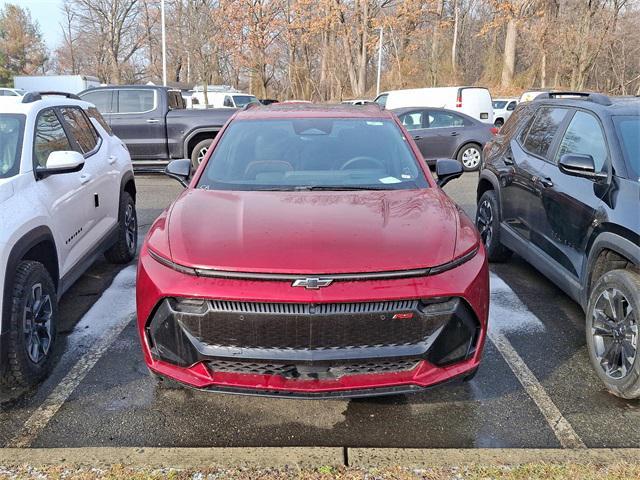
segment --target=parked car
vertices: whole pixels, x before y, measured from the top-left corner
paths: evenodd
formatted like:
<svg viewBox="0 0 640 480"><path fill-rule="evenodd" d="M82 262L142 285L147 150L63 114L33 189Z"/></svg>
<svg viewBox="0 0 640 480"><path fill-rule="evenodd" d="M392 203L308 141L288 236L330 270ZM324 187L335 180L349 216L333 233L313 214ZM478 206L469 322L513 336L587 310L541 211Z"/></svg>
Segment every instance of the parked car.
<svg viewBox="0 0 640 480"><path fill-rule="evenodd" d="M481 87L438 87L436 88L427 88L396 90L381 93L374 101L384 108L391 109L410 107L426 107L443 108L463 113L484 123L493 124L493 108L491 96L487 88Z"/></svg>
<svg viewBox="0 0 640 480"><path fill-rule="evenodd" d="M123 143L103 126L104 121L94 106L73 95L41 95L37 93L26 93L20 102L0 105L0 249L0 388L10 388L34 384L45 377L51 368L58 323L57 300L101 254L113 263L127 263L134 258L137 246L136 191L130 157Z"/></svg>
<svg viewBox="0 0 640 480"><path fill-rule="evenodd" d="M152 373L200 389L225 392L291 396L350 397L415 391L456 377L469 379L478 367L486 334L488 303L488 272L484 251L473 223L438 186L462 174L462 165L448 158L437 162L438 184L434 181L417 148L394 115L374 107L276 105L239 111L219 136L185 191L152 226L140 254L137 287L138 326L145 360ZM186 183L190 168L186 160L176 160L167 166L168 174Z"/></svg>
<svg viewBox="0 0 640 480"><path fill-rule="evenodd" d="M21 97L27 92L23 90L18 88L0 88L0 97Z"/></svg>
<svg viewBox="0 0 640 480"><path fill-rule="evenodd" d="M501 128L511 115L515 109L518 103L518 100L513 98L508 98L504 99L497 99L493 101L494 121L494 127Z"/></svg>
<svg viewBox="0 0 640 480"><path fill-rule="evenodd" d="M79 94L80 98L95 104L106 120L109 126L126 144L134 161L147 160L166 160L185 157L190 158L194 168L200 163L213 140L234 111L229 109L216 109L198 110L186 109L181 91L159 86L109 86L89 89Z"/></svg>
<svg viewBox="0 0 640 480"><path fill-rule="evenodd" d="M518 103L533 101L537 96L550 93L552 91L549 89L540 89L536 90L531 90L523 92L519 98Z"/></svg>
<svg viewBox="0 0 640 480"><path fill-rule="evenodd" d="M207 94L205 99L204 87L196 87L193 92L191 98L193 108L242 108L251 103L260 103L258 99L253 95L244 93L227 86L210 86L207 90Z"/></svg>
<svg viewBox="0 0 640 480"><path fill-rule="evenodd" d="M275 99L260 99L259 102L263 105L270 105L275 103L279 103L279 100Z"/></svg>
<svg viewBox="0 0 640 480"><path fill-rule="evenodd" d="M350 100L345 100L340 103L345 104L347 104L357 106L362 105L366 105L374 103L376 103L371 100L365 99L354 99Z"/></svg>
<svg viewBox="0 0 640 480"><path fill-rule="evenodd" d="M517 252L560 287L583 308L586 314L586 336L590 360L599 377L613 394L626 398L640 398L640 356L638 352L640 319L640 99L616 99L597 94L571 93L578 98L560 98L554 93L540 94L535 100L519 106L494 141L487 145L477 193L478 205L476 222L491 261L507 260L512 252Z"/></svg>
<svg viewBox="0 0 640 480"><path fill-rule="evenodd" d="M445 109L412 107L392 110L399 118L401 122L411 135L418 146L429 167L435 166L437 158L454 158L461 162L466 172L479 169L482 157L482 150L487 141L492 139L497 129L464 114Z"/></svg>

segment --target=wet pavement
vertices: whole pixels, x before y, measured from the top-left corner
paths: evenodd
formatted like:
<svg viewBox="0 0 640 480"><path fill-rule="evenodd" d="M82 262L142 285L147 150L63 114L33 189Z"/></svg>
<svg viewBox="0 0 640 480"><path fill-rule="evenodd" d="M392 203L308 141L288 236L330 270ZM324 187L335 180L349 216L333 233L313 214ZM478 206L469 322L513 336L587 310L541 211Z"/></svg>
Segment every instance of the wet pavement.
<svg viewBox="0 0 640 480"><path fill-rule="evenodd" d="M492 265L492 300L496 307L492 312L492 339L487 344L481 369L472 381L439 386L415 395L353 400L295 400L213 394L184 389L158 389L143 363L128 296L133 297L133 266L122 271L103 262L96 264L62 299L61 312L64 319L57 363L52 376L37 388L4 402L0 411L0 442L6 446L19 445L41 447L122 446L294 446L403 447L561 447L568 438L590 447L640 447L640 402L620 400L606 393L589 364L585 345L584 320L581 308L526 263L515 256L508 264ZM146 231L155 217L181 191L178 184L162 177L141 177L137 179L140 226ZM474 212L476 174L468 174L444 188L470 215ZM110 301L114 317L100 321L100 306ZM128 297L114 303L106 295ZM523 387L522 378L529 379L528 388ZM98 300L108 286L103 303Z"/></svg>

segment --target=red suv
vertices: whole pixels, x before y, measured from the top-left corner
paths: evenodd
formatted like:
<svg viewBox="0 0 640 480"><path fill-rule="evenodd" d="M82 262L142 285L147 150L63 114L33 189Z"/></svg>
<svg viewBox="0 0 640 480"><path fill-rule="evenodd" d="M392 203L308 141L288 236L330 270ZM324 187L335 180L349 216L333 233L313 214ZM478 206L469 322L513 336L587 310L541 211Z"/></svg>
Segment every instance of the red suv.
<svg viewBox="0 0 640 480"><path fill-rule="evenodd" d="M241 110L224 127L183 193L154 223L140 252L137 288L138 325L146 362L152 373L196 388L225 392L308 397L361 396L414 391L458 377L470 378L478 367L486 333L488 309L488 269L483 245L472 222L438 187L463 173L459 161L443 159L437 163L438 183L433 179L416 146L395 115L373 106L335 107L304 105L278 105ZM189 160L176 160L168 165L166 173L187 183Z"/></svg>

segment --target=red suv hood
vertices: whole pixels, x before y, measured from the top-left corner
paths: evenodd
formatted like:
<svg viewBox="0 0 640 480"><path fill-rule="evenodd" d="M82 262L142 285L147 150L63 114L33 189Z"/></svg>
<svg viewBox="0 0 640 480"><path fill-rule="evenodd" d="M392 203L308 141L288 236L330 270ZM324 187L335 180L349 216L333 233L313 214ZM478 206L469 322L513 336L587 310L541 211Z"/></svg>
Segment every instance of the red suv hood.
<svg viewBox="0 0 640 480"><path fill-rule="evenodd" d="M187 190L177 200L170 213L168 232L169 249L173 261L186 266L245 272L313 274L376 272L422 268L446 263L453 258L459 218L456 207L438 188L420 190L301 192L254 192Z"/></svg>

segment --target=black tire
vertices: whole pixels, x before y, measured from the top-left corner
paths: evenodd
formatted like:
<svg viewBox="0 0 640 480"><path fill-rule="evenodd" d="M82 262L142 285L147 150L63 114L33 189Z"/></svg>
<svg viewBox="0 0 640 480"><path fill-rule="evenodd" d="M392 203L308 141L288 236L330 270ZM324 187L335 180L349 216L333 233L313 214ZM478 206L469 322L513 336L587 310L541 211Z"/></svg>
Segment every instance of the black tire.
<svg viewBox="0 0 640 480"><path fill-rule="evenodd" d="M7 346L7 364L0 379L0 385L6 388L26 387L35 385L47 376L51 370L57 330L58 310L56 289L49 273L41 263L33 261L23 261L18 264L9 302L11 310L9 324Z"/></svg>
<svg viewBox="0 0 640 480"><path fill-rule="evenodd" d="M473 143L469 143L462 146L458 152L457 156L457 160L461 162L465 171L477 171L480 167L482 160L482 148L479 144Z"/></svg>
<svg viewBox="0 0 640 480"><path fill-rule="evenodd" d="M607 272L598 280L590 294L586 315L586 338L590 360L598 376L612 394L627 399L640 399L640 340L640 274L629 270L618 269ZM632 351L633 357L628 359Z"/></svg>
<svg viewBox="0 0 640 480"><path fill-rule="evenodd" d="M105 252L105 257L109 262L117 264L125 264L130 262L135 257L137 248L138 236L138 225L135 204L129 192L123 191L120 198L119 217L118 239L116 243Z"/></svg>
<svg viewBox="0 0 640 480"><path fill-rule="evenodd" d="M511 250L502 245L500 239L500 214L499 205L495 191L487 190L480 198L477 205L476 220L476 226L479 231L487 253L487 257L490 262L502 262L508 260L512 254Z"/></svg>
<svg viewBox="0 0 640 480"><path fill-rule="evenodd" d="M213 139L206 139L199 142L194 148L191 154L191 159L192 171L195 171L199 166L201 162L204 155L213 141Z"/></svg>

